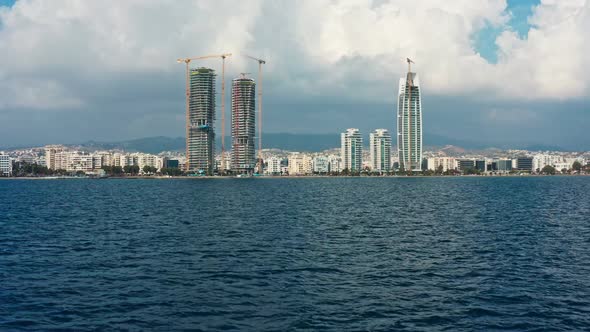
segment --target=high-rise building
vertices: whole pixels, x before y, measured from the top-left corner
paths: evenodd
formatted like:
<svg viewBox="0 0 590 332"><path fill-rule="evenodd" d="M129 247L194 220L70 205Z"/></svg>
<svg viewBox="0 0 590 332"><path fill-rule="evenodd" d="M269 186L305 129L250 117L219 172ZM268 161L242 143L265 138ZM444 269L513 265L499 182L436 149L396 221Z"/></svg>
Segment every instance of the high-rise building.
<svg viewBox="0 0 590 332"><path fill-rule="evenodd" d="M420 82L417 74L412 72L408 71L406 78L400 78L399 84L398 99L397 130L397 140L400 168L413 171L421 171L422 153L422 148L423 144L422 139L422 118L421 97Z"/></svg>
<svg viewBox="0 0 590 332"><path fill-rule="evenodd" d="M231 118L232 148L232 170L237 173L243 174L244 173L248 174L253 173L256 164L255 147L255 83L253 79L246 78L243 74L242 78L237 78L232 81Z"/></svg>
<svg viewBox="0 0 590 332"><path fill-rule="evenodd" d="M195 171L209 175L213 174L214 164L214 141L215 137L214 130L215 108L215 73L213 69L205 68L190 69L189 82L190 86L189 105L189 110L187 128L187 164L189 171Z"/></svg>
<svg viewBox="0 0 590 332"><path fill-rule="evenodd" d="M370 133L370 151L371 167L373 171L386 172L390 171L391 149L391 136L388 130L384 129L376 129L374 132Z"/></svg>
<svg viewBox="0 0 590 332"><path fill-rule="evenodd" d="M362 167L362 137L359 129L353 128L349 128L346 132L341 134L341 156L343 164L343 169L347 169L349 171L361 171Z"/></svg>

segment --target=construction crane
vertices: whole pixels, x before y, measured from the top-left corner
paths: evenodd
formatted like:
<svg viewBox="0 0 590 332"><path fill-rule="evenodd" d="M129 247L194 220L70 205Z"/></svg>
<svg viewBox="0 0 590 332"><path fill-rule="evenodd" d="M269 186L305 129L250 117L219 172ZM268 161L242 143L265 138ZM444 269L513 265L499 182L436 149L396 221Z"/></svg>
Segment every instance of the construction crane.
<svg viewBox="0 0 590 332"><path fill-rule="evenodd" d="M263 168L262 161L262 78L263 80L262 73L262 65L267 63L265 60L259 59L248 55L244 55L247 57L258 62L258 79L257 77L259 87L258 88L258 119L259 129L258 140L259 138L258 147L258 164L259 162L258 169L261 173Z"/></svg>
<svg viewBox="0 0 590 332"><path fill-rule="evenodd" d="M411 102L412 94L413 79L411 75L411 64L414 63L410 58L407 58L408 67L407 82L409 90L408 95L408 137L407 135L408 141L408 146L409 160L410 172L412 169L413 164L412 157L411 142L412 138L411 136L412 128L411 126L412 124Z"/></svg>
<svg viewBox="0 0 590 332"><path fill-rule="evenodd" d="M213 58L222 58L222 73L221 116L221 127L222 131L221 138L221 147L222 151L221 156L221 165L222 171L225 171L225 99L225 59L231 56L231 53L223 53L225 54L211 55L187 58L181 58L177 59L177 63L186 63L186 169L189 170L189 144L190 116L189 108L190 96L189 65L191 61Z"/></svg>

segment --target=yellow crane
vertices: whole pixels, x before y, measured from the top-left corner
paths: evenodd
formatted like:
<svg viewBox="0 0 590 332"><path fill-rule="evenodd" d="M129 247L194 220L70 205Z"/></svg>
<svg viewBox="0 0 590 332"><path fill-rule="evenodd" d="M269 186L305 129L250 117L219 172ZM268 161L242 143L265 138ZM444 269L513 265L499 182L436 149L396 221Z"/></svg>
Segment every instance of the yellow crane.
<svg viewBox="0 0 590 332"><path fill-rule="evenodd" d="M262 157L262 153L261 155L262 147L262 82L263 76L262 69L262 65L267 63L265 62L267 61L247 55L244 56L258 62L258 79L257 77L258 83L258 121L259 127L258 140L259 138L258 147L258 168L260 174L263 170Z"/></svg>
<svg viewBox="0 0 590 332"><path fill-rule="evenodd" d="M210 55L187 58L181 58L177 59L177 63L185 63L186 67L186 169L189 170L189 142L188 142L190 126L189 104L190 100L190 70L189 65L191 61L213 58L222 58L222 73L221 114L221 127L222 131L221 138L221 148L222 152L221 157L221 162L222 172L225 172L225 76L225 59L231 56L231 53L223 53L225 54L214 55Z"/></svg>

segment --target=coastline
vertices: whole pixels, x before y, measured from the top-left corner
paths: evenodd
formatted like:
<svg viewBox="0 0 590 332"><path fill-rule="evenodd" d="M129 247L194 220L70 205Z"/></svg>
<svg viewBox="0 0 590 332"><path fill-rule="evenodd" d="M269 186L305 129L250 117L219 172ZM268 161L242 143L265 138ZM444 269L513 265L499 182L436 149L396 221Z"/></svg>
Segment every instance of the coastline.
<svg viewBox="0 0 590 332"><path fill-rule="evenodd" d="M141 179L148 180L180 180L185 179L189 180L222 179L291 179L338 178L424 178L490 178L515 177L519 178L528 177L585 177L590 176L590 174L567 174L545 175L537 174L533 175L505 174L501 175L497 174L495 175L436 175L424 176L420 175L414 176L396 175L374 176L359 176L341 175L337 176L321 175L266 176L239 177L233 176L133 176L111 177L100 178L84 177L0 177L0 181L5 180L103 180L107 179L114 180L137 180Z"/></svg>

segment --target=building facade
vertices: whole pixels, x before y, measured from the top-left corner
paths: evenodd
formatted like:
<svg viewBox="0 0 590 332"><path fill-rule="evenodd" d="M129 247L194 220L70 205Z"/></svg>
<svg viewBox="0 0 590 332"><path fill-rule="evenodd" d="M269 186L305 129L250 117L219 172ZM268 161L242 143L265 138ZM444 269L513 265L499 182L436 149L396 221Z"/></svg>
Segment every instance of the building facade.
<svg viewBox="0 0 590 332"><path fill-rule="evenodd" d="M349 128L346 132L341 134L341 149L342 169L346 169L351 172L356 171L362 171L362 137L359 129L353 128Z"/></svg>
<svg viewBox="0 0 590 332"><path fill-rule="evenodd" d="M327 174L330 170L330 165L329 160L327 156L317 156L313 158L313 171L314 173L323 174Z"/></svg>
<svg viewBox="0 0 590 332"><path fill-rule="evenodd" d="M11 176L12 174L12 159L7 155L0 153L0 176Z"/></svg>
<svg viewBox="0 0 590 332"><path fill-rule="evenodd" d="M266 170L267 174L272 175L280 175L281 173L281 159L277 157L271 157L266 160L267 162L267 166Z"/></svg>
<svg viewBox="0 0 590 332"><path fill-rule="evenodd" d="M436 171L441 167L443 172L456 169L457 166L456 159L452 157L435 157L431 158L427 158L427 167L429 170Z"/></svg>
<svg viewBox="0 0 590 332"><path fill-rule="evenodd" d="M215 108L215 73L213 69L205 68L190 69L189 81L190 89L187 122L187 170L213 175L214 166L214 145L215 135L214 130Z"/></svg>
<svg viewBox="0 0 590 332"><path fill-rule="evenodd" d="M516 163L516 167L518 170L525 171L533 171L533 158L531 157L518 157Z"/></svg>
<svg viewBox="0 0 590 332"><path fill-rule="evenodd" d="M371 170L379 172L388 172L391 168L391 136L388 130L384 129L376 129L374 132L370 133L370 150Z"/></svg>
<svg viewBox="0 0 590 332"><path fill-rule="evenodd" d="M244 77L233 79L232 84L231 111L232 155L231 159L232 171L241 174L252 174L256 165L255 144L255 131L256 127L255 120L255 91L256 85L253 79L251 79Z"/></svg>
<svg viewBox="0 0 590 332"><path fill-rule="evenodd" d="M397 130L397 140L400 168L404 170L421 171L422 153L423 142L422 141L422 115L420 82L417 74L412 72L408 72L406 78L400 78L399 84L398 97Z"/></svg>
<svg viewBox="0 0 590 332"><path fill-rule="evenodd" d="M58 165L56 163L56 154L64 151L64 147L55 145L45 146L45 156L46 166L48 169L55 170L59 169Z"/></svg>

